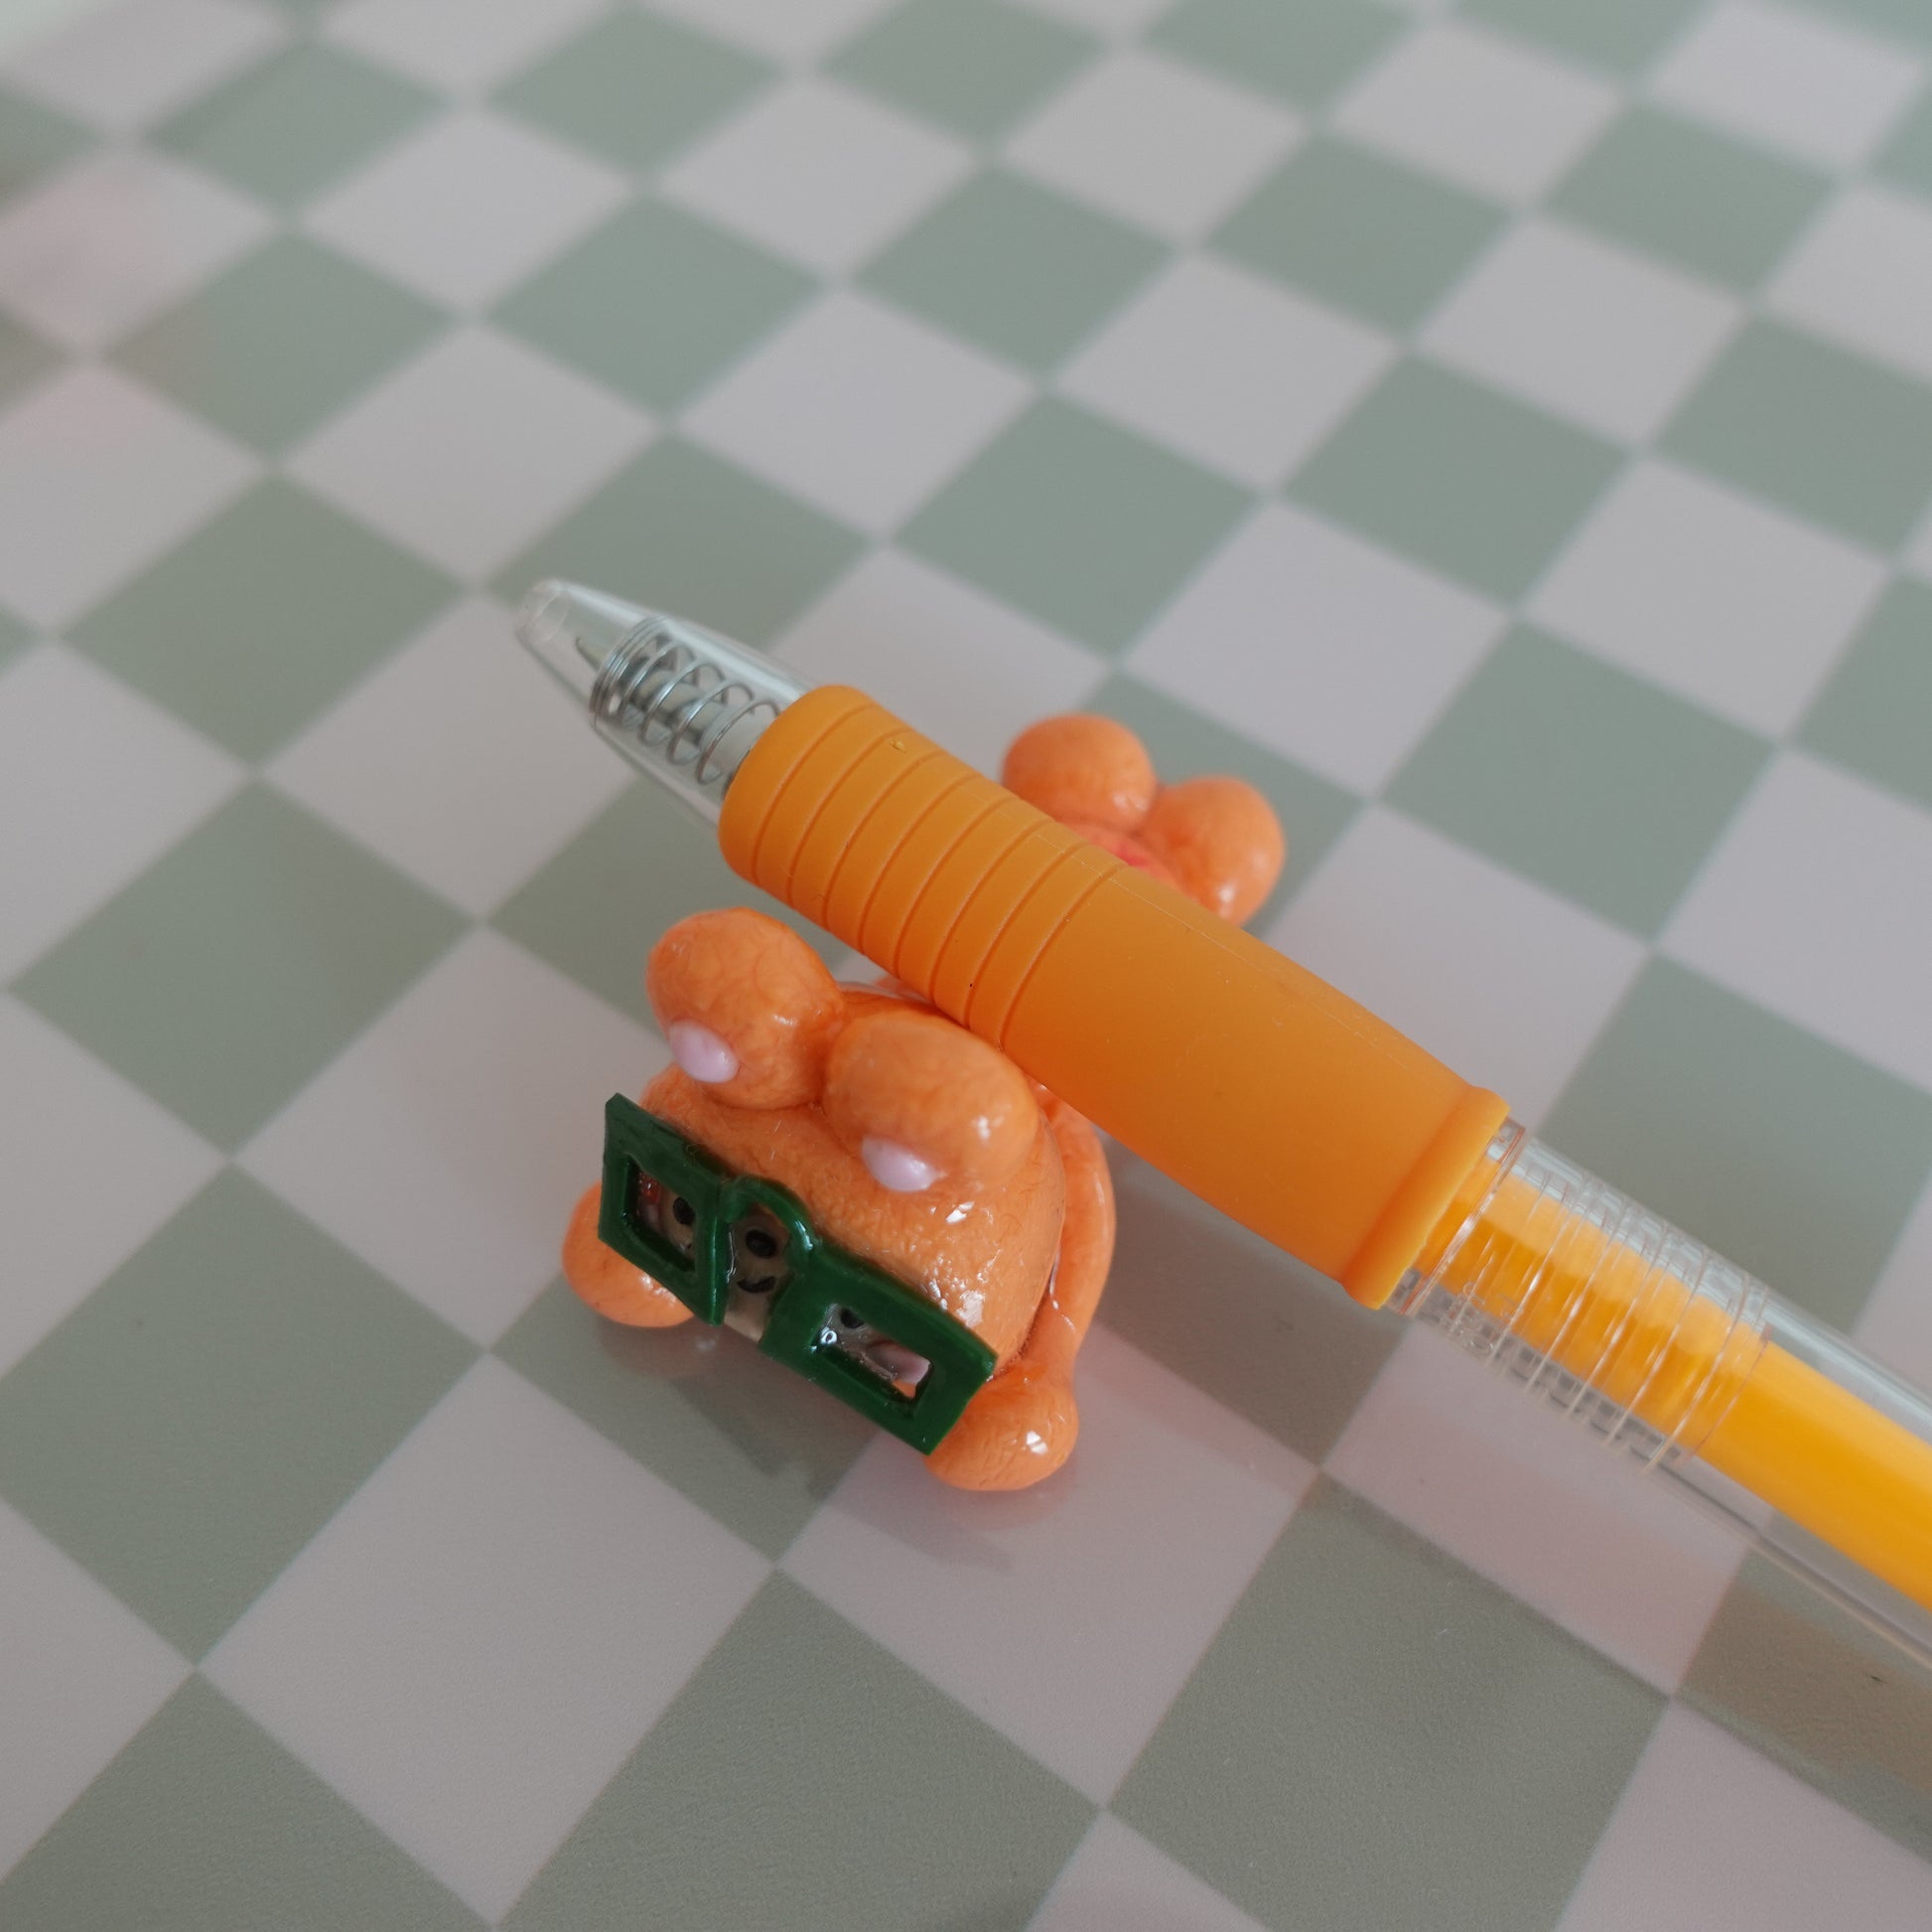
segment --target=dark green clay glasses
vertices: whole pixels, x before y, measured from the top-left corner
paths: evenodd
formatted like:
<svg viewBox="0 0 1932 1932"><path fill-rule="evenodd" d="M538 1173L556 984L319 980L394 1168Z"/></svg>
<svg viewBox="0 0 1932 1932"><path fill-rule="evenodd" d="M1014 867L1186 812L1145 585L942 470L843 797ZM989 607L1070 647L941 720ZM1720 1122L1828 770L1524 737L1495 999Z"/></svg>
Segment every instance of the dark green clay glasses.
<svg viewBox="0 0 1932 1932"><path fill-rule="evenodd" d="M755 1339L762 1351L796 1370L871 1421L925 1454L937 1446L995 1367L995 1354L979 1336L912 1288L821 1236L802 1202L786 1188L761 1177L734 1173L672 1126L619 1094L608 1101L599 1237L625 1260L643 1270L708 1324L730 1323Z"/></svg>

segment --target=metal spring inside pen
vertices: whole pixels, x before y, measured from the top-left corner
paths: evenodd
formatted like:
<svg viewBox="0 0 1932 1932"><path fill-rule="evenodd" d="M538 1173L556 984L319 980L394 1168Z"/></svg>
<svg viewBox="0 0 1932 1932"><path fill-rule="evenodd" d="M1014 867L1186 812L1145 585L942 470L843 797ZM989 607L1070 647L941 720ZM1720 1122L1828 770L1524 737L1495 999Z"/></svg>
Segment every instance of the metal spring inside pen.
<svg viewBox="0 0 1932 1932"><path fill-rule="evenodd" d="M648 619L617 646L599 671L589 697L595 718L656 751L673 767L690 766L696 784L721 788L729 783L753 738L747 734L734 756L719 758L721 750L739 727L762 713L775 718L779 708L773 700L732 676L682 638L662 619Z"/></svg>

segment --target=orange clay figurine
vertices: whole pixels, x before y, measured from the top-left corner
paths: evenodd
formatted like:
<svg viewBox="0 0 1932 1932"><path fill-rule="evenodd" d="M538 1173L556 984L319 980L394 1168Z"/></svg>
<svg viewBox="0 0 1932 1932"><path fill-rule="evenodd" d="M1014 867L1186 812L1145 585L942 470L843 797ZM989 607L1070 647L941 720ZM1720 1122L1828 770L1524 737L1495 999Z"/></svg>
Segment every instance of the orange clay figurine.
<svg viewBox="0 0 1932 1932"><path fill-rule="evenodd" d="M921 1353L891 1333L892 1318L837 1304L812 1322L847 1381L806 1370L852 1399L854 1382L903 1408L937 1382L947 1332L978 1362L957 1416L929 1446L907 1427L941 1480L968 1489L1016 1489L1039 1481L1063 1463L1078 1433L1071 1367L1105 1285L1116 1233L1113 1191L1100 1139L1086 1121L997 1050L895 985L844 987L788 926L743 908L697 914L670 928L650 951L645 988L676 1061L644 1090L640 1113L619 1098L611 1108L680 1148L693 1181L680 1188L607 1160L607 1176L627 1172L625 1213L639 1216L639 1244L624 1240L600 1184L581 1197L564 1243L564 1273L575 1292L603 1316L627 1324L664 1327L689 1318L697 1302L688 1286L675 1293L637 1263L642 1251L667 1278L709 1240L721 1276L713 1314L773 1346L788 1232L794 1258L819 1241L840 1257L848 1285L877 1276L888 1296L913 1291L950 1320L914 1311L941 1345ZM1247 918L1271 891L1286 856L1280 823L1261 793L1238 779L1206 776L1163 787L1139 739L1114 720L1078 715L1048 719L1024 732L1008 751L1002 780L1016 794L1234 922ZM686 1194L739 1187L731 1230L710 1238Z"/></svg>

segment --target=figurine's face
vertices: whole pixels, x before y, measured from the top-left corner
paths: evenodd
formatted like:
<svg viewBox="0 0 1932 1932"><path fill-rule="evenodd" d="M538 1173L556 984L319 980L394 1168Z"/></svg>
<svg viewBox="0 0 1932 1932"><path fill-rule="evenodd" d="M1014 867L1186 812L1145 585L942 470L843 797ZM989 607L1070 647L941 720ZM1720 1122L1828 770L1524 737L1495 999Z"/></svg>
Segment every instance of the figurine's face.
<svg viewBox="0 0 1932 1932"><path fill-rule="evenodd" d="M1053 1266L1064 1202L1060 1161L1032 1085L1004 1055L934 1012L873 990L838 986L804 941L773 919L741 909L699 915L672 929L651 953L647 988L676 1062L650 1083L642 1104L733 1170L778 1182L806 1203L822 1235L924 1292L1006 1360L1024 1340Z"/></svg>

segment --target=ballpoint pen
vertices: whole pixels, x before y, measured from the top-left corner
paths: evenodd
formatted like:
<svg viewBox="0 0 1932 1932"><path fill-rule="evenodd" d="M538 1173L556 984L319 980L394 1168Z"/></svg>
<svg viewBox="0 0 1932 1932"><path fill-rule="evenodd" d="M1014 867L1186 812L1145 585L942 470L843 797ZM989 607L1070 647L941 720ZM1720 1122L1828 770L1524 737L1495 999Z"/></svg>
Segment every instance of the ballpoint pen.
<svg viewBox="0 0 1932 1932"><path fill-rule="evenodd" d="M1213 1205L1340 1284L1354 1300L1432 1323L1723 1513L1772 1556L1922 1657L1932 1661L1932 1402L1736 1267L1533 1139L1496 1094L1469 1084L1371 1014L1271 948L1050 820L852 689L806 686L778 663L701 627L578 586L543 582L517 612L519 638L582 704L602 737L709 821L732 868L904 982L1135 1152Z"/></svg>

